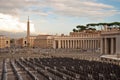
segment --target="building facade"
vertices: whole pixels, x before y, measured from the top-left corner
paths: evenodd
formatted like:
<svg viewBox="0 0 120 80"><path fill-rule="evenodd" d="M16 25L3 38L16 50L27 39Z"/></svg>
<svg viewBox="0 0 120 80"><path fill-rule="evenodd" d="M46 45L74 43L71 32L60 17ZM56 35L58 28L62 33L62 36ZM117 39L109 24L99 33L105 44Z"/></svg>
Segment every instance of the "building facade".
<svg viewBox="0 0 120 80"><path fill-rule="evenodd" d="M0 35L0 48L5 48L10 47L10 38L7 37L3 35Z"/></svg>
<svg viewBox="0 0 120 80"><path fill-rule="evenodd" d="M26 36L25 38L20 38L16 40L16 46L19 47L28 47L27 40ZM29 39L29 47L34 47L34 41L36 38L36 36L30 36Z"/></svg>
<svg viewBox="0 0 120 80"><path fill-rule="evenodd" d="M34 46L36 47L43 48L53 48L53 36L51 35L40 35L36 36L36 38L34 42Z"/></svg>
<svg viewBox="0 0 120 80"><path fill-rule="evenodd" d="M119 31L115 30L113 31L105 31L104 33L104 30L101 34L101 53L108 54L120 54L120 48L119 50L120 46L120 31L118 30Z"/></svg>
<svg viewBox="0 0 120 80"><path fill-rule="evenodd" d="M30 36L29 45L30 47L34 47L35 42L34 42L36 38L36 36Z"/></svg>
<svg viewBox="0 0 120 80"><path fill-rule="evenodd" d="M116 29L117 30L110 30L102 31L86 32L87 31L81 32L71 32L69 36L58 36L54 37L53 48L57 49L56 48L60 49L61 48L72 49L76 49L89 50L94 51L98 50L102 53L100 54L120 54L120 30Z"/></svg>
<svg viewBox="0 0 120 80"><path fill-rule="evenodd" d="M90 52L96 51L100 52L102 54L119 54L120 52L120 41L119 43L120 39L120 30L116 30L118 29L114 30L95 31L87 32L89 31L77 32L70 32L70 34L68 35L63 35L63 34L59 36L57 35L42 35L34 36L30 36L30 41L29 39L30 45L30 47L48 48L61 49L79 49L87 51L92 51ZM27 47L27 38L20 38L22 39L18 39L18 43L19 43L18 45L22 47Z"/></svg>
<svg viewBox="0 0 120 80"><path fill-rule="evenodd" d="M25 38L20 38L16 40L16 42L15 46L18 47L27 47L27 39Z"/></svg>
<svg viewBox="0 0 120 80"><path fill-rule="evenodd" d="M61 48L76 49L91 50L95 50L100 48L100 43L101 37L100 36L100 32L89 33L85 32L71 32L69 36L58 36L54 37L54 43L53 47L56 48Z"/></svg>

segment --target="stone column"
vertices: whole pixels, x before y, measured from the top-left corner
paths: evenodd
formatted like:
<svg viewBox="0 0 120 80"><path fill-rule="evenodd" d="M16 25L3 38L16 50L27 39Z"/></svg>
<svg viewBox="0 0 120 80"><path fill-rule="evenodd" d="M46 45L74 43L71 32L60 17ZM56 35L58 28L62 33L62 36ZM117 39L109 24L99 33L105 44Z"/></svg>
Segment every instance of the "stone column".
<svg viewBox="0 0 120 80"><path fill-rule="evenodd" d="M86 47L87 45L86 49L88 50L88 48L89 40L86 40L87 44Z"/></svg>
<svg viewBox="0 0 120 80"><path fill-rule="evenodd" d="M98 49L98 44L99 44L98 40L96 40L96 49Z"/></svg>
<svg viewBox="0 0 120 80"><path fill-rule="evenodd" d="M63 43L61 39L61 48L63 48Z"/></svg>
<svg viewBox="0 0 120 80"><path fill-rule="evenodd" d="M95 40L95 51L96 49L97 43L96 45L97 40Z"/></svg>
<svg viewBox="0 0 120 80"><path fill-rule="evenodd" d="M115 39L117 38L113 38L113 42L114 46L113 47L114 49L113 53L116 54L117 54L116 51L117 53L117 49L119 49L118 45L120 44L115 44L119 41Z"/></svg>
<svg viewBox="0 0 120 80"><path fill-rule="evenodd" d="M99 44L97 39L96 42L96 49L98 49L98 44Z"/></svg>
<svg viewBox="0 0 120 80"><path fill-rule="evenodd" d="M81 40L79 40L79 48L81 48Z"/></svg>
<svg viewBox="0 0 120 80"><path fill-rule="evenodd" d="M61 48L61 40L58 40L58 48Z"/></svg>
<svg viewBox="0 0 120 80"><path fill-rule="evenodd" d="M65 48L65 40L63 40L63 48Z"/></svg>
<svg viewBox="0 0 120 80"><path fill-rule="evenodd" d="M69 40L69 48L71 48L71 40Z"/></svg>
<svg viewBox="0 0 120 80"><path fill-rule="evenodd" d="M108 54L108 49L107 38L105 38L105 54Z"/></svg>
<svg viewBox="0 0 120 80"><path fill-rule="evenodd" d="M88 40L86 40L87 45L86 43L86 49L88 49Z"/></svg>
<svg viewBox="0 0 120 80"><path fill-rule="evenodd" d="M103 42L103 37L101 40L100 46L101 54L103 54L103 47L104 43Z"/></svg>
<svg viewBox="0 0 120 80"><path fill-rule="evenodd" d="M83 38L82 44L82 48L85 49L84 39Z"/></svg>
<svg viewBox="0 0 120 80"><path fill-rule="evenodd" d="M84 44L83 45L85 50L86 48L86 40L84 40Z"/></svg>
<svg viewBox="0 0 120 80"><path fill-rule="evenodd" d="M91 49L93 49L93 40L91 38Z"/></svg>
<svg viewBox="0 0 120 80"><path fill-rule="evenodd" d="M76 50L76 40L74 40L74 47Z"/></svg>
<svg viewBox="0 0 120 80"><path fill-rule="evenodd" d="M99 41L99 49L100 47L100 39Z"/></svg>
<svg viewBox="0 0 120 80"><path fill-rule="evenodd" d="M83 40L81 40L81 47L83 50Z"/></svg>
<svg viewBox="0 0 120 80"><path fill-rule="evenodd" d="M84 49L86 49L86 40L84 40Z"/></svg>
<svg viewBox="0 0 120 80"><path fill-rule="evenodd" d="M75 40L72 40L72 50L73 48L74 43L73 45L74 41Z"/></svg>
<svg viewBox="0 0 120 80"><path fill-rule="evenodd" d="M88 40L88 49L90 49L90 40Z"/></svg>
<svg viewBox="0 0 120 80"><path fill-rule="evenodd" d="M61 46L62 49L62 40L60 40Z"/></svg>
<svg viewBox="0 0 120 80"><path fill-rule="evenodd" d="M78 40L76 40L76 48L78 48Z"/></svg>
<svg viewBox="0 0 120 80"><path fill-rule="evenodd" d="M68 50L69 48L69 40L67 40L68 44L67 43L68 46Z"/></svg>
<svg viewBox="0 0 120 80"><path fill-rule="evenodd" d="M114 41L112 37L111 40L111 54L114 54Z"/></svg>
<svg viewBox="0 0 120 80"><path fill-rule="evenodd" d="M91 38L89 41L89 49L91 49Z"/></svg>
<svg viewBox="0 0 120 80"><path fill-rule="evenodd" d="M76 48L78 48L78 40L76 40Z"/></svg>
<svg viewBox="0 0 120 80"><path fill-rule="evenodd" d="M86 50L88 47L88 40L86 40Z"/></svg>
<svg viewBox="0 0 120 80"><path fill-rule="evenodd" d="M81 39L80 42L79 48L81 48L82 43L81 45Z"/></svg>
<svg viewBox="0 0 120 80"><path fill-rule="evenodd" d="M94 40L92 40L92 49L94 49Z"/></svg>
<svg viewBox="0 0 120 80"><path fill-rule="evenodd" d="M66 40L66 48L68 48L68 40Z"/></svg>
<svg viewBox="0 0 120 80"><path fill-rule="evenodd" d="M56 43L54 39L53 44L53 48L56 49Z"/></svg>
<svg viewBox="0 0 120 80"><path fill-rule="evenodd" d="M70 42L70 48L72 48L72 44L73 44L71 39Z"/></svg>
<svg viewBox="0 0 120 80"><path fill-rule="evenodd" d="M92 40L92 45L93 43L92 47L93 45L93 51L94 49L94 40Z"/></svg>
<svg viewBox="0 0 120 80"><path fill-rule="evenodd" d="M73 50L75 47L75 40L73 40Z"/></svg>
<svg viewBox="0 0 120 80"><path fill-rule="evenodd" d="M88 40L86 40L86 48L86 50L88 45L87 44L88 44Z"/></svg>
<svg viewBox="0 0 120 80"><path fill-rule="evenodd" d="M80 43L78 39L78 48L80 48Z"/></svg>
<svg viewBox="0 0 120 80"><path fill-rule="evenodd" d="M64 40L65 50L66 48L66 40Z"/></svg>
<svg viewBox="0 0 120 80"><path fill-rule="evenodd" d="M91 38L91 49L93 49L93 40Z"/></svg>
<svg viewBox="0 0 120 80"><path fill-rule="evenodd" d="M83 38L83 45L82 43L83 49L85 49L85 42Z"/></svg>
<svg viewBox="0 0 120 80"><path fill-rule="evenodd" d="M63 48L63 44L62 46L63 43L61 39L61 48Z"/></svg>
<svg viewBox="0 0 120 80"><path fill-rule="evenodd" d="M75 40L75 50L77 47L77 40Z"/></svg>
<svg viewBox="0 0 120 80"><path fill-rule="evenodd" d="M62 42L63 50L65 48L64 44L65 44L63 39Z"/></svg>

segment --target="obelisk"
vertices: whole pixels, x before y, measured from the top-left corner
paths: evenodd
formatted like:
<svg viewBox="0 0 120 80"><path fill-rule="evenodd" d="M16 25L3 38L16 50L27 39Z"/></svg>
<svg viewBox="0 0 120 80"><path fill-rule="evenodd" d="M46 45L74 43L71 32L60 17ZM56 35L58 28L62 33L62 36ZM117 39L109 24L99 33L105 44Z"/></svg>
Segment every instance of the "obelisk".
<svg viewBox="0 0 120 80"><path fill-rule="evenodd" d="M28 15L27 27L27 47L30 47L30 26L29 17Z"/></svg>

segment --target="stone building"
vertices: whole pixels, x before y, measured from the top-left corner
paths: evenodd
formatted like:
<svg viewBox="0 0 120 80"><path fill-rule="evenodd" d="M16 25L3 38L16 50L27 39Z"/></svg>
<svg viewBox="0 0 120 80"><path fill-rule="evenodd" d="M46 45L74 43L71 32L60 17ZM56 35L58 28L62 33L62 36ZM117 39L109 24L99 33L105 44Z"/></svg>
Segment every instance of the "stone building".
<svg viewBox="0 0 120 80"><path fill-rule="evenodd" d="M36 38L36 36L30 36L29 44L31 44L28 46L33 47L34 47L34 42Z"/></svg>
<svg viewBox="0 0 120 80"><path fill-rule="evenodd" d="M53 47L56 48L63 48L72 49L76 49L91 50L96 50L100 48L100 43L101 37L100 36L100 32L94 32L90 33L86 32L70 32L69 36L58 36L54 37L54 43Z"/></svg>
<svg viewBox="0 0 120 80"><path fill-rule="evenodd" d="M120 31L119 30L116 30L112 31L103 31L101 34L101 53L108 54L120 54Z"/></svg>
<svg viewBox="0 0 120 80"><path fill-rule="evenodd" d="M99 31L89 32L85 31L81 32L72 32L68 35L70 36L58 36L54 37L53 46L53 48L58 49L56 48L60 49L62 48L71 49L76 49L89 50L94 51L98 50L102 53L100 54L120 54L120 30L118 29L115 30L113 29L109 30Z"/></svg>
<svg viewBox="0 0 120 80"><path fill-rule="evenodd" d="M34 46L36 47L43 48L53 48L53 36L51 35L40 35L36 36L36 38L34 42Z"/></svg>
<svg viewBox="0 0 120 80"><path fill-rule="evenodd" d="M10 38L7 37L3 35L0 35L0 48L5 48L10 47Z"/></svg>
<svg viewBox="0 0 120 80"><path fill-rule="evenodd" d="M27 41L27 37L23 38L17 39L16 44L17 47L27 47L28 46ZM34 47L34 41L36 38L36 36L30 36L29 39L29 47Z"/></svg>
<svg viewBox="0 0 120 80"><path fill-rule="evenodd" d="M16 40L16 42L15 46L18 47L27 47L27 39L25 38L20 38Z"/></svg>
<svg viewBox="0 0 120 80"><path fill-rule="evenodd" d="M70 34L66 36L67 35L62 34L61 36L49 35L43 35L33 36L35 37L30 36L30 24L29 19L28 17L27 26L27 36L28 37L24 38L18 40L19 45L21 45L23 47L35 47L46 48L63 49L79 49L87 51L89 50L90 51L98 51L102 53L100 54L119 54L120 52L120 41L119 43L120 39L120 29L118 28L108 29L107 25L104 30L99 31L95 30L86 30L79 32L70 32Z"/></svg>

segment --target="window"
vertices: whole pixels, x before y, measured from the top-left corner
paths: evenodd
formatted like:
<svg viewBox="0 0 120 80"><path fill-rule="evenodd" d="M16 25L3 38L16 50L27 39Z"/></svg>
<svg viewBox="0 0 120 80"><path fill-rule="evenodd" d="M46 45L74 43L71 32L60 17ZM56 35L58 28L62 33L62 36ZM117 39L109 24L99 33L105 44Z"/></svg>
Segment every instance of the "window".
<svg viewBox="0 0 120 80"><path fill-rule="evenodd" d="M8 44L8 41L6 41L6 44Z"/></svg>
<svg viewBox="0 0 120 80"><path fill-rule="evenodd" d="M26 40L24 43L26 44Z"/></svg>

